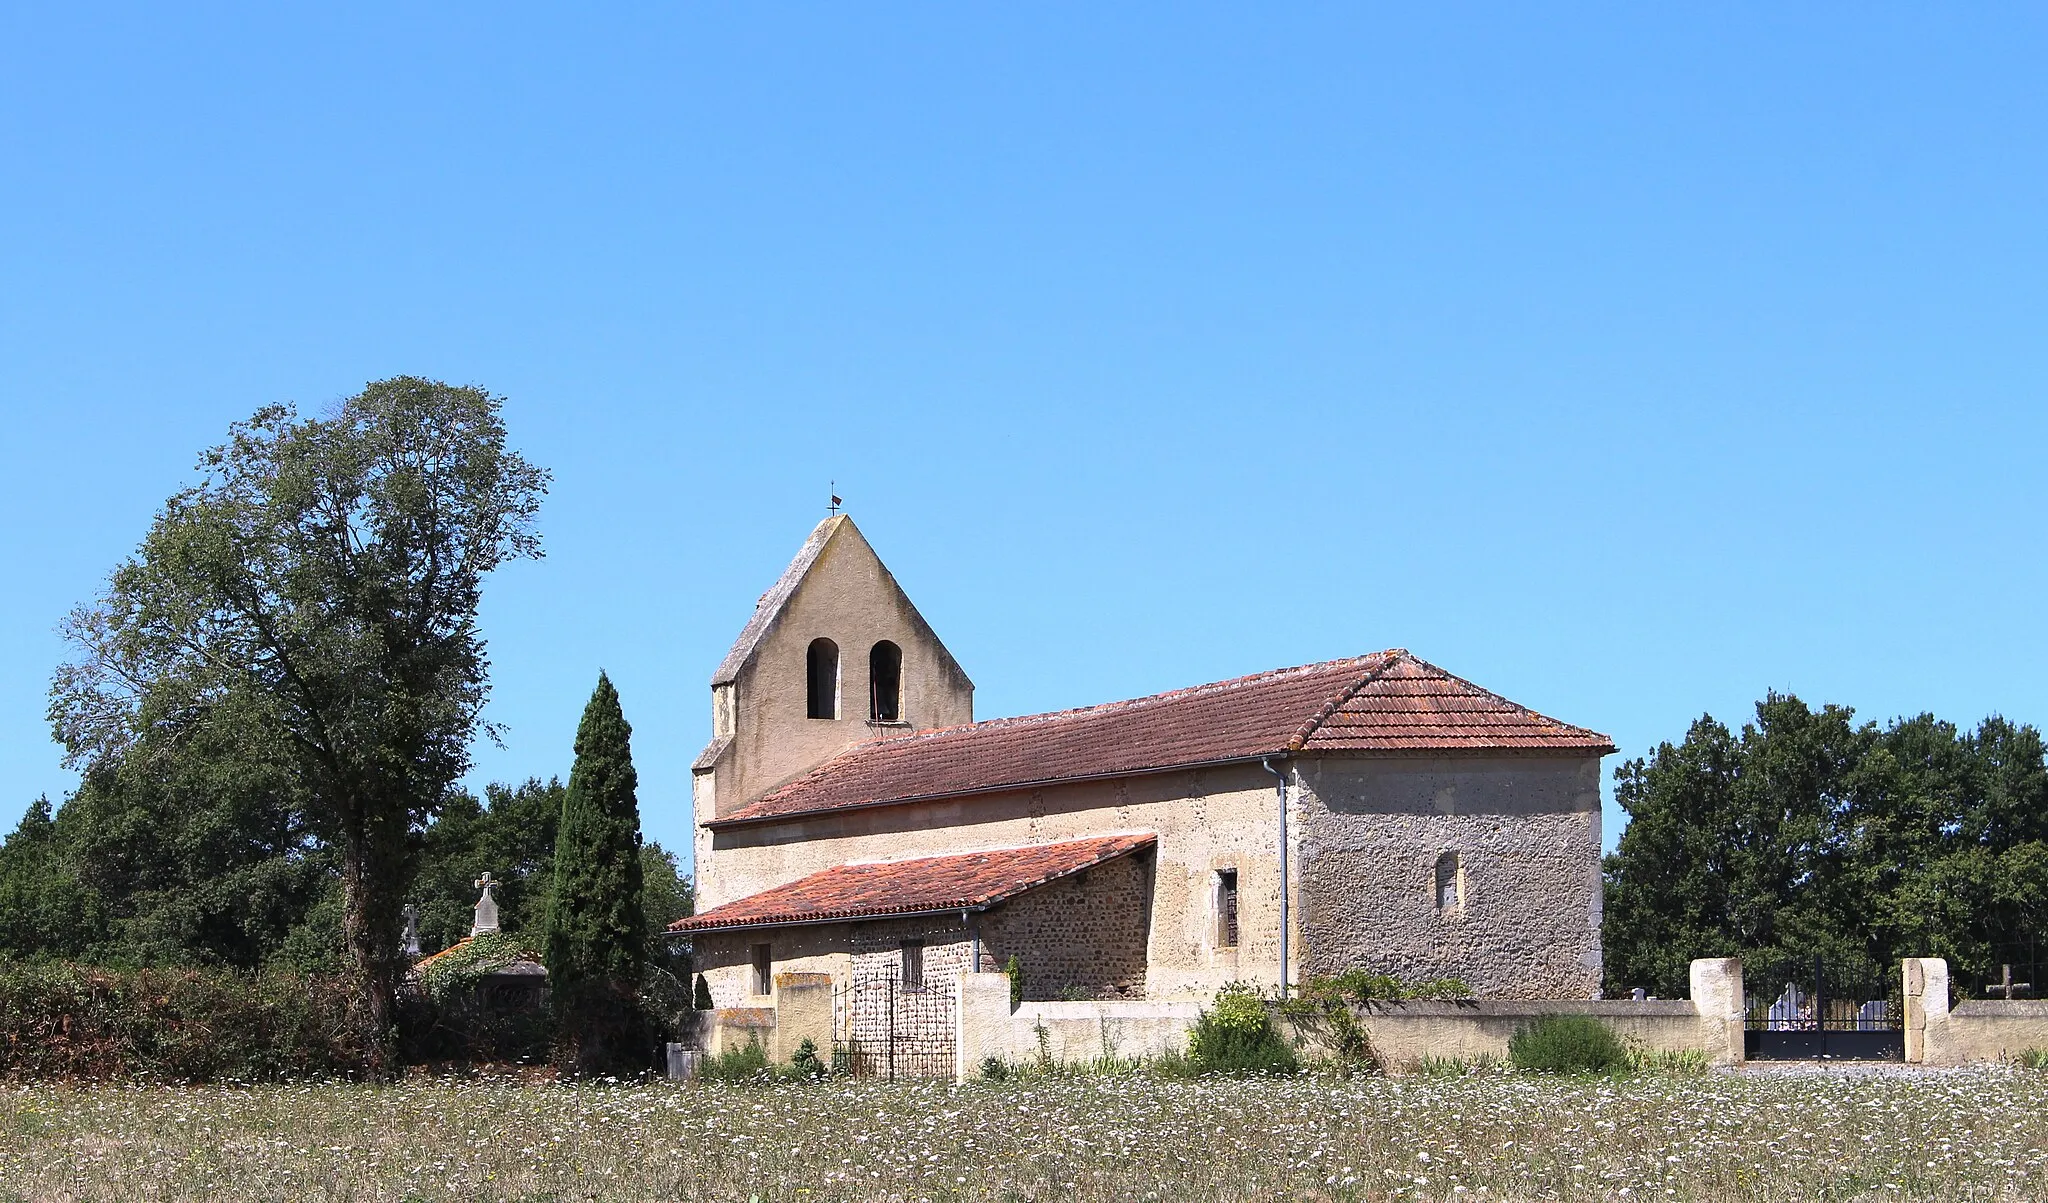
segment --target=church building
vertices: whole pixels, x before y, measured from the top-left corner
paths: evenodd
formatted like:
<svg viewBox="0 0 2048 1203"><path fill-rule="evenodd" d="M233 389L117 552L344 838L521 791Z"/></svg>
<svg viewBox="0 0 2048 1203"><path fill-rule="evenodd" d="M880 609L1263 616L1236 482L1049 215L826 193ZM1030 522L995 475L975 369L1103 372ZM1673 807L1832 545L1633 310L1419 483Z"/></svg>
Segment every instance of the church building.
<svg viewBox="0 0 2048 1203"><path fill-rule="evenodd" d="M1600 769L1612 741L1509 701L1398 648L1054 713L974 721L972 682L846 515L821 522L757 609L712 679L713 738L694 766L698 914L673 926L690 940L718 1007L766 1006L783 972L828 972L850 997L866 982L909 993L947 989L958 969L1016 972L1026 999L1204 999L1233 979L1276 986L1360 966L1413 980L1459 977L1481 997L1597 997L1600 979Z"/></svg>

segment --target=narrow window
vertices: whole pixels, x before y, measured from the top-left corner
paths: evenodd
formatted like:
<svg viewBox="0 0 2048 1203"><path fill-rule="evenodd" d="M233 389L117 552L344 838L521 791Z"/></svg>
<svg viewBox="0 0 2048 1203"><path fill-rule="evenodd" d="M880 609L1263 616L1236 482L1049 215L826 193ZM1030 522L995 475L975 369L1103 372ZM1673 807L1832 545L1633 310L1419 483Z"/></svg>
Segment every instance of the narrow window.
<svg viewBox="0 0 2048 1203"><path fill-rule="evenodd" d="M901 986L909 992L923 989L923 957L924 945L922 940L902 940L901 945Z"/></svg>
<svg viewBox="0 0 2048 1203"><path fill-rule="evenodd" d="M772 968L771 945L764 943L751 945L753 994L758 995L767 995L771 993L772 983Z"/></svg>
<svg viewBox="0 0 2048 1203"><path fill-rule="evenodd" d="M1238 905L1238 873L1236 869L1217 870L1215 881L1215 912L1217 919L1217 931L1216 942L1218 947L1233 948L1237 946L1239 938Z"/></svg>
<svg viewBox="0 0 2048 1203"><path fill-rule="evenodd" d="M900 648L891 641L884 640L874 644L870 654L870 681L871 707L870 720L876 722L898 722L901 717L901 674L902 654Z"/></svg>
<svg viewBox="0 0 2048 1203"><path fill-rule="evenodd" d="M1454 851L1447 851L1438 858L1436 866L1436 895L1438 911L1447 913L1458 910L1462 905L1462 885L1459 854Z"/></svg>
<svg viewBox="0 0 2048 1203"><path fill-rule="evenodd" d="M838 718L839 649L831 639L817 638L809 646L807 657L807 716L813 719L834 719Z"/></svg>

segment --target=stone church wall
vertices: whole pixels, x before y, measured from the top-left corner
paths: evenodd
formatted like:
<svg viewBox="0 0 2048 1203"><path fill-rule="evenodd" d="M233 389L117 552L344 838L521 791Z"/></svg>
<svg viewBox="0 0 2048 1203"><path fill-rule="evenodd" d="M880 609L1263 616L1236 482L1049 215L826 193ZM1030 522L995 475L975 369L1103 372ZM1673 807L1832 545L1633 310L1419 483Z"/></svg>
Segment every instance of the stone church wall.
<svg viewBox="0 0 2048 1203"><path fill-rule="evenodd" d="M1504 757L1331 759L1305 764L1299 840L1303 909L1298 974L1328 974L1361 966L1412 980L1457 976L1485 998L1596 998L1600 987L1599 760L1595 757ZM1453 904L1441 906L1439 863L1447 865Z"/></svg>
<svg viewBox="0 0 2048 1203"><path fill-rule="evenodd" d="M1591 998L1599 986L1599 760L1595 757L1299 758L1291 815L1294 978L1363 965L1409 978L1460 977L1486 997ZM1228 980L1277 984L1279 913L1277 810L1272 778L1255 764L1058 786L816 816L708 834L727 890L745 896L851 860L954 853L1128 832L1156 834L1148 891L1130 902L1130 926L1103 927L1087 957L1106 966L1143 948L1145 998L1203 1001ZM1023 934L1028 983L1038 997L1057 997L1056 980L1102 996L1128 997L1129 972L1085 974L1081 958L1060 959L1061 924L1023 918L1053 906L1028 894L1013 903L1017 919L994 910L983 918L985 970L1001 968L1008 922ZM827 926L786 929L796 960L786 966L778 942L777 969L824 969L846 979L853 963L830 960L848 941ZM1239 944L1221 946L1216 915L1216 873L1235 869L1239 888ZM1457 852L1462 904L1447 915L1436 908L1436 863L1445 852ZM744 940L732 972L734 1003L746 974ZM1032 949L1054 956L1050 973L1031 970ZM957 915L930 926L965 938ZM928 937L927 964L937 964L937 931ZM885 955L904 934L892 932L878 949Z"/></svg>
<svg viewBox="0 0 2048 1203"><path fill-rule="evenodd" d="M1143 983L1148 997L1207 1000L1221 984L1240 979L1275 984L1278 980L1279 889L1277 859L1279 828L1273 779L1255 764L1203 770L1180 770L1121 780L1077 782L930 802L796 818L775 824L710 832L699 854L715 858L724 892L740 898L849 861L948 854L1132 832L1153 833L1158 844L1150 859L1151 889L1130 915L1142 932L1147 966ZM1215 906L1215 875L1226 868L1238 873L1240 940L1235 947L1219 946ZM1076 982L1085 989L1121 990L1128 973ZM1058 929L1049 927L1045 943L1056 943ZM1026 974L1045 982L1057 975Z"/></svg>

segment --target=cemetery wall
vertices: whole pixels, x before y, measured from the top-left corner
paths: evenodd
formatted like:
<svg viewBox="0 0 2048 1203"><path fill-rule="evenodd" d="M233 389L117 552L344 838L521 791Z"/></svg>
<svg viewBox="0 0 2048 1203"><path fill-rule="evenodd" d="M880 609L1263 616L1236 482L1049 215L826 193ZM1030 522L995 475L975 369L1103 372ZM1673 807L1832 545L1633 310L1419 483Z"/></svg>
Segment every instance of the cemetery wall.
<svg viewBox="0 0 2048 1203"><path fill-rule="evenodd" d="M1652 1051L1701 1051L1715 1064L1739 1063L1743 1055L1741 967L1738 961L1715 959L1693 962L1691 1000L1479 1000L1374 1004L1354 1011L1387 1071L1397 1073L1413 1069L1425 1058L1507 1057L1508 1043L1517 1031L1546 1014L1583 1014L1597 1017L1623 1038ZM999 974L962 974L960 980L956 1069L963 1080L978 1073L983 1058L994 1056L1011 1063L1029 1062L1043 1055L1065 1062L1087 1062L1103 1056L1155 1056L1168 1051L1185 1051L1187 1035L1202 1007L1187 1002L1115 1001L1010 1004L1007 978ZM1325 1052L1317 1026L1283 1023L1290 1036L1299 1038L1310 1053Z"/></svg>
<svg viewBox="0 0 2048 1203"><path fill-rule="evenodd" d="M1185 1052L1186 1034L1202 1008L1197 1003L1149 1000L1107 1000L1072 1002L1026 1002L1012 1010L1009 977L999 973L961 974L956 1025L956 1074L964 1081L977 1075L984 1060L992 1056L1011 1064L1031 1063L1044 1056L1061 1063L1086 1063L1102 1057L1155 1057L1168 1052Z"/></svg>
<svg viewBox="0 0 2048 1203"><path fill-rule="evenodd" d="M1384 1068L1391 1073L1413 1070L1426 1058L1475 1060L1486 1056L1506 1060L1510 1040L1517 1032L1545 1015L1586 1014L1601 1020L1620 1037L1651 1051L1707 1050L1699 1014L1691 1001L1476 1000L1468 1002L1426 1001L1374 1004L1354 1012Z"/></svg>
<svg viewBox="0 0 2048 1203"><path fill-rule="evenodd" d="M1946 961L1939 958L1909 958L1904 962L1905 1030L1905 1060L1932 1066L1949 1066L2010 1061L2029 1049L2048 1049L2048 1000L1971 1000L1950 1006L1950 975Z"/></svg>

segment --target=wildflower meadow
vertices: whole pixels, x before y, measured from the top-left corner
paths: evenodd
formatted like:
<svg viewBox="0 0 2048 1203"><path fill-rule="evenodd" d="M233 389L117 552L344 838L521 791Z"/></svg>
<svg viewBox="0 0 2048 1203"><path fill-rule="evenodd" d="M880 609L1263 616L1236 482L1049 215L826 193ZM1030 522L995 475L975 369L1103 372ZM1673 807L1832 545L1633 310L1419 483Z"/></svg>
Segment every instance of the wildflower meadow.
<svg viewBox="0 0 2048 1203"><path fill-rule="evenodd" d="M0 1199L628 1200L727 1201L1613 1199L1739 1200L2048 1198L2048 1075L2010 1068L1953 1072L1650 1075L1574 1079L1500 1073L1439 1077L1161 1079L1140 1074L1056 1076L964 1085L840 1080L753 1085L536 1085L507 1080L434 1080L395 1086L13 1086L0 1093Z"/></svg>

